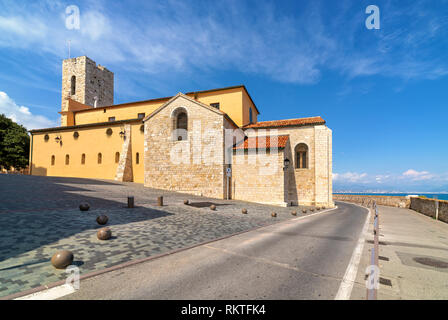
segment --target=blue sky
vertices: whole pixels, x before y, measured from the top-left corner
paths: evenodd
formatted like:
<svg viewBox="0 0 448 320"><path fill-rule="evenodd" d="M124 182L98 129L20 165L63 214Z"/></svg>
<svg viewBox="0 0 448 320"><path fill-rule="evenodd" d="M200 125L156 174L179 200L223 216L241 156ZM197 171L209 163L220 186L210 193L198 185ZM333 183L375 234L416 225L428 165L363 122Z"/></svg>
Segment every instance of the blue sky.
<svg viewBox="0 0 448 320"><path fill-rule="evenodd" d="M380 1L376 0L330 1L127 1L123 3L108 1L0 1L0 110L29 128L57 126L61 97L61 59L68 57L67 40L71 39L71 56L86 55L115 72L115 103L119 103L173 95L177 93L245 84L261 112L260 121L321 115L333 131L333 166L335 191L348 190L405 191L448 191L448 0L410 1ZM372 3L380 8L380 30L368 30L365 25L366 7ZM80 30L68 30L65 25L67 5L77 5L80 10Z"/></svg>

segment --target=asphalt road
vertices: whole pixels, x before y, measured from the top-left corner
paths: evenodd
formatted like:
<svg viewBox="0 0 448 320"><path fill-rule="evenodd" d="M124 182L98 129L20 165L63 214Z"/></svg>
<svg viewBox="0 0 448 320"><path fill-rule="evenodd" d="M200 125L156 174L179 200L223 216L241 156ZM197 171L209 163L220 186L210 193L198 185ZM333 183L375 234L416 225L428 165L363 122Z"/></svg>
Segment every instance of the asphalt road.
<svg viewBox="0 0 448 320"><path fill-rule="evenodd" d="M230 299L334 299L351 258L364 224L368 211L355 205L344 203L337 203L338 209L317 214L309 217L293 219L225 239L125 268L110 272L81 281L80 289L72 294L62 297L62 299Z"/></svg>

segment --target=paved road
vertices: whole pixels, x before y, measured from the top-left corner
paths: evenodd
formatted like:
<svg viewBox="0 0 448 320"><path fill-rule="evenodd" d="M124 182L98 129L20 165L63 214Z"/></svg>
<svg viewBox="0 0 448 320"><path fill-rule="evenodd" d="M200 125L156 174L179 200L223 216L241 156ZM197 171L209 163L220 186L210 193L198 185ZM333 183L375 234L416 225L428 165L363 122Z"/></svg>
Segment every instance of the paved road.
<svg viewBox="0 0 448 320"><path fill-rule="evenodd" d="M367 215L367 210L350 204L338 203L339 209L317 214L309 217L293 219L253 231L136 265L100 275L81 282L81 288L76 292L61 299L334 299L359 237Z"/></svg>

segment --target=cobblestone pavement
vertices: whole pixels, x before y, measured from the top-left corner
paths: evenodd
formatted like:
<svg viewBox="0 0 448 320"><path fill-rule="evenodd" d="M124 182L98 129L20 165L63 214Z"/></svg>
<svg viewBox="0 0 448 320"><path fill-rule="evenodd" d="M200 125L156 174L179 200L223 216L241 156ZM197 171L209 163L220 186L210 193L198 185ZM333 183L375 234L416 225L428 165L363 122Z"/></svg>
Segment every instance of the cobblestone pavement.
<svg viewBox="0 0 448 320"><path fill-rule="evenodd" d="M64 249L71 250L75 255L74 264L80 268L81 275L133 260L143 258L196 244L253 228L292 218L291 211L297 211L298 216L303 215L301 207L284 208L238 201L225 201L161 190L146 188L139 184L100 180L12 175L0 174L0 191L2 196L0 202L0 297L58 281L66 278L65 270L57 270L50 263L51 256L57 251ZM95 220L99 214L106 214L109 218L108 226L112 229L113 238L104 242L97 239L96 232L100 227ZM127 196L134 196L136 208L131 209L126 208ZM92 208L86 212L81 212L78 205L83 202L88 202ZM157 196L164 196L164 207L157 207ZM210 210L208 202L217 205L217 211ZM185 198L198 207L183 204ZM242 208L247 208L248 214L241 214ZM273 219L270 214L275 211L278 216Z"/></svg>

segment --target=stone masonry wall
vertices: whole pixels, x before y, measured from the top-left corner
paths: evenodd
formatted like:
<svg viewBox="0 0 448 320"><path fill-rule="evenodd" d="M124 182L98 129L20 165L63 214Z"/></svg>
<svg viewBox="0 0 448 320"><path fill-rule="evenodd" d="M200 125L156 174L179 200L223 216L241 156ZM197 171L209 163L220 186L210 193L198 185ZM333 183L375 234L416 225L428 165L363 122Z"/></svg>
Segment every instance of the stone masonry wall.
<svg viewBox="0 0 448 320"><path fill-rule="evenodd" d="M234 154L232 161L232 187L233 191L232 195L233 199L262 203L286 206L285 195L283 167L283 149L272 153L261 154L256 154L254 150L246 150L243 155L242 150Z"/></svg>
<svg viewBox="0 0 448 320"><path fill-rule="evenodd" d="M287 201L291 202L295 205L299 204L306 205L315 205L331 207L334 206L332 195L332 133L330 129L325 126L306 126L302 127L293 127L266 129L256 129L258 130L249 129L244 131L248 136L285 135L289 135L289 145L285 152L286 157L290 160L292 170L287 172L287 181L286 188L288 189ZM297 168L294 150L299 143L305 143L308 147L308 167L301 169Z"/></svg>
<svg viewBox="0 0 448 320"><path fill-rule="evenodd" d="M337 201L343 201L350 202L367 205L370 201L376 201L377 205L381 205L390 206L396 207L409 208L410 201L408 198L399 196L387 196L365 195L361 195L339 194L333 194L333 199Z"/></svg>
<svg viewBox="0 0 448 320"><path fill-rule="evenodd" d="M120 154L120 157L116 173L115 180L119 181L132 182L133 180L132 156L132 146L131 125L126 123L125 128L125 136L123 141L122 150Z"/></svg>
<svg viewBox="0 0 448 320"><path fill-rule="evenodd" d="M436 203L435 199L427 199L415 197L411 197L410 208L411 209L428 216L434 218L436 217ZM448 223L448 201L439 200L438 202L439 208L438 220Z"/></svg>
<svg viewBox="0 0 448 320"><path fill-rule="evenodd" d="M210 110L203 106L182 96L178 96L145 121L144 164L145 186L194 194L223 199L225 195L224 174L224 137L223 132L225 119L219 111ZM188 115L188 139L184 141L174 140L172 134L172 113L178 108L184 108Z"/></svg>
<svg viewBox="0 0 448 320"><path fill-rule="evenodd" d="M331 157L332 159L331 140L331 130L325 126L321 125L314 127L315 131L315 141L314 145L315 149L315 165L314 169L315 173L315 204L318 206L325 205L329 206L333 204L332 195L332 170L331 166L332 164Z"/></svg>

